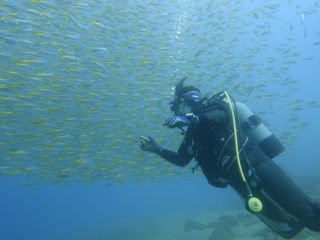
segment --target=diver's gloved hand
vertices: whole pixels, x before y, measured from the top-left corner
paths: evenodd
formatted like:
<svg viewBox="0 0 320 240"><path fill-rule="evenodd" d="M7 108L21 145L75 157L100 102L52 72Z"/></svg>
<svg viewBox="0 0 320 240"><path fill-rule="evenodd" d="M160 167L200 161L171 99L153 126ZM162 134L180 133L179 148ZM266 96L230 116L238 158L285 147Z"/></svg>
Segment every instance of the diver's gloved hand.
<svg viewBox="0 0 320 240"><path fill-rule="evenodd" d="M160 145L157 144L153 138L149 137L140 136L140 148L144 151L151 152L160 155L163 149Z"/></svg>
<svg viewBox="0 0 320 240"><path fill-rule="evenodd" d="M163 125L168 127L171 128L179 127L179 128L192 125L195 125L199 123L199 117L196 115L192 113L187 113L185 117L183 116L174 116L170 117L165 121Z"/></svg>
<svg viewBox="0 0 320 240"><path fill-rule="evenodd" d="M168 127L171 128L179 127L179 128L191 125L191 124L190 120L185 117L181 116L172 116L165 120L165 121L163 125Z"/></svg>

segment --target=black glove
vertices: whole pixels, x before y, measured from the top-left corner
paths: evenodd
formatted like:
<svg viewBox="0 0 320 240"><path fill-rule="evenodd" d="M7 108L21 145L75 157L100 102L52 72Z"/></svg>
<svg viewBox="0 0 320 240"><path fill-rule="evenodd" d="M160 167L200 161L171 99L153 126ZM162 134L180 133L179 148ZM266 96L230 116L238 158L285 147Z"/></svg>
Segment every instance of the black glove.
<svg viewBox="0 0 320 240"><path fill-rule="evenodd" d="M140 143L141 141L140 148L144 151L150 152L160 155L163 149L162 147L155 142L153 138L149 137L140 136Z"/></svg>

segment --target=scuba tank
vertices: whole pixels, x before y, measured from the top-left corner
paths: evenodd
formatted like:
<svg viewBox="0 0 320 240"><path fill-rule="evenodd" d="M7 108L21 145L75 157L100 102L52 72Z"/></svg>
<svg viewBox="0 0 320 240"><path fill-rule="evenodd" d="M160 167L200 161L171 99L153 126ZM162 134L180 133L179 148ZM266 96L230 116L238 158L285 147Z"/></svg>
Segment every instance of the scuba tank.
<svg viewBox="0 0 320 240"><path fill-rule="evenodd" d="M299 220L289 213L275 201L273 199L266 191L262 189L253 192L243 172L239 154L238 141L237 133L240 133L240 141L241 139L241 129L246 136L254 140L266 155L272 158L284 151L284 148L278 140L263 124L261 118L254 114L252 112L245 104L238 102L231 102L230 98L226 90L224 93L229 104L234 133L234 142L239 172L242 180L247 189L247 196L244 194L240 194L244 199L246 196L246 208L250 211L254 213L275 232L285 238L290 239L300 232L304 227ZM239 128L239 132L237 129L237 120ZM264 206L266 206L266 211L263 211ZM266 213L271 210L271 215ZM234 109L236 113L235 115Z"/></svg>
<svg viewBox="0 0 320 240"><path fill-rule="evenodd" d="M244 104L240 102L235 102L236 106L239 123L243 134L251 139L261 148L265 155L271 158L274 158L285 150L284 146L280 142L270 131L263 123L260 117L256 115Z"/></svg>

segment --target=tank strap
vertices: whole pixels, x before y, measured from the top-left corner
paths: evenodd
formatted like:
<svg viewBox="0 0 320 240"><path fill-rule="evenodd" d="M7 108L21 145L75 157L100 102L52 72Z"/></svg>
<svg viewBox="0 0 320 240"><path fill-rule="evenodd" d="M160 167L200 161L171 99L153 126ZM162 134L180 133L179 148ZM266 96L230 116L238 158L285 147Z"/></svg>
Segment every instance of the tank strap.
<svg viewBox="0 0 320 240"><path fill-rule="evenodd" d="M227 174L229 171L231 167L236 161L236 156L234 156L234 157L230 162L230 156L226 155L225 155L223 159L222 158L221 162L218 162L218 163L220 167L220 168L224 170L224 174ZM239 154L241 154L243 150L244 151L245 151L245 147L248 141L248 139L247 137L245 141L242 146L243 147L239 150Z"/></svg>
<svg viewBox="0 0 320 240"><path fill-rule="evenodd" d="M225 149L229 142L232 138L234 135L234 133L232 132L225 142L220 152L217 162L220 163L222 155Z"/></svg>
<svg viewBox="0 0 320 240"><path fill-rule="evenodd" d="M245 130L252 129L256 127L260 124L262 123L262 119L257 115L253 114L255 115L252 115L246 119L246 120L242 125L242 126Z"/></svg>

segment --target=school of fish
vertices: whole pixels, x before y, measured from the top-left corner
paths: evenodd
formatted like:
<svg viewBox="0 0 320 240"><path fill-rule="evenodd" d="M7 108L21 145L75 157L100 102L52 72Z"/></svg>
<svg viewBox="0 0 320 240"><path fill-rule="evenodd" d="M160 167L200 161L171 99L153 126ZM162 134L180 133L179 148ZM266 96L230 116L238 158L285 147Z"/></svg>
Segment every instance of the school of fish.
<svg viewBox="0 0 320 240"><path fill-rule="evenodd" d="M177 177L185 177L191 174L190 168L178 168L151 154L141 151L139 147L139 135L152 136L165 147L176 149L182 138L177 131L167 129L162 126L165 119L171 115L168 104L172 100L171 89L182 77L188 76L188 83L198 86L207 97L225 89L236 99L244 102L262 117L290 151L298 132L308 126L308 121L301 116L306 109L320 108L317 99L298 97L304 80L293 78L290 72L300 63L320 61L320 32L312 25L313 20L319 22L320 0L304 1L290 0L286 1L214 0L167 0L163 1L149 0L118 1L114 0L16 0L1 0L0 5L0 175L21 175L29 179L25 184L35 185L40 181L61 184L77 181L88 183L102 180L107 186L116 182L133 182L145 180L164 181ZM278 117L286 122L286 129L277 129L267 120ZM305 46L314 50L309 53L302 51Z"/></svg>

